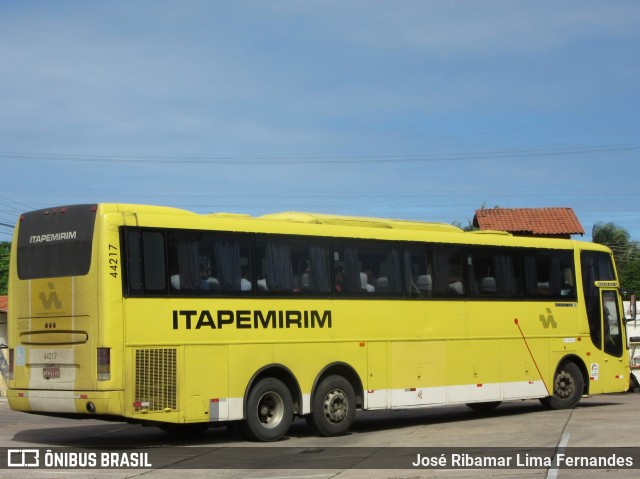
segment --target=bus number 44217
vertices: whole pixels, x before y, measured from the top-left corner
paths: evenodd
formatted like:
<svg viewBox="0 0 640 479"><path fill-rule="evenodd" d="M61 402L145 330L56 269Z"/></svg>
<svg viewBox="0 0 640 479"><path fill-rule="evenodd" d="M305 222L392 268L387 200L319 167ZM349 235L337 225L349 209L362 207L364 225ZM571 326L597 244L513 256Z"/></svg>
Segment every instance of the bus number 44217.
<svg viewBox="0 0 640 479"><path fill-rule="evenodd" d="M118 249L116 246L109 244L109 269L112 271L108 274L117 279L118 275Z"/></svg>

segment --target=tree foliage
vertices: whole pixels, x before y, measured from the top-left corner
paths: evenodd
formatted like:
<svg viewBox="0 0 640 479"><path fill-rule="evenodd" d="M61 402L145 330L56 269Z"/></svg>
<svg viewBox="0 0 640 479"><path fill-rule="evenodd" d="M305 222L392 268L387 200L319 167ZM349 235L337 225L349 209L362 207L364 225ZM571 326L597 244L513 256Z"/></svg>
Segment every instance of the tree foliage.
<svg viewBox="0 0 640 479"><path fill-rule="evenodd" d="M608 223L596 223L592 230L592 238L594 242L608 246L613 252L617 267L622 290L627 295L633 293L637 295L640 291L640 248L637 242L631 241L629 233L623 228L610 222Z"/></svg>
<svg viewBox="0 0 640 479"><path fill-rule="evenodd" d="M8 288L9 267L9 263L10 251L11 243L7 242L0 242L0 295L6 295Z"/></svg>
<svg viewBox="0 0 640 479"><path fill-rule="evenodd" d="M607 223L598 222L594 225L592 231L592 238L594 242L608 246L613 249L625 248L630 243L630 235L625 229L611 222Z"/></svg>

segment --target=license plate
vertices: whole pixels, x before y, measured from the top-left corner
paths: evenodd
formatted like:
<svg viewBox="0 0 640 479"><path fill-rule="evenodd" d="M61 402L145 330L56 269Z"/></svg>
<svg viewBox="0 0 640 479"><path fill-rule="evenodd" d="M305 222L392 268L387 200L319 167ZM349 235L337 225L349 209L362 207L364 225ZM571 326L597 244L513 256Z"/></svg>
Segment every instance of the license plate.
<svg viewBox="0 0 640 479"><path fill-rule="evenodd" d="M58 367L44 367L43 370L43 378L46 379L53 379L60 378L60 368Z"/></svg>

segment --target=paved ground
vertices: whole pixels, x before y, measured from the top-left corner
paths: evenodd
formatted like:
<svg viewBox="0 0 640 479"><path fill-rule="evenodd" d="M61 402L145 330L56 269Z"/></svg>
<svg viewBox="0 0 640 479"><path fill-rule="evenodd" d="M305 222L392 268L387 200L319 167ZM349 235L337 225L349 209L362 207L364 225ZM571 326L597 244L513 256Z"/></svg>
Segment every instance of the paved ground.
<svg viewBox="0 0 640 479"><path fill-rule="evenodd" d="M116 452L116 461L133 461L144 458L129 453L145 451L154 467L147 469L81 469L65 470L13 468L0 469L0 476L10 478L172 478L186 474L193 478L217 477L244 478L355 478L447 478L486 477L503 479L640 478L640 393L585 397L577 409L566 411L544 410L537 401L505 403L490 413L479 414L463 406L392 412L368 412L358 414L350 435L325 439L313 436L302 421L296 422L285 439L274 444L250 443L223 428L212 429L197 437L179 438L149 427L92 420L76 420L44 417L11 411L4 399L0 401L0 466L6 467L8 449L39 450L41 463L47 451L56 455L59 461L69 461L69 452L80 451L92 455L99 464L102 452ZM447 462L496 454L500 459L521 452L520 462L526 462L529 455L534 461L548 453L553 454L578 451L592 457L601 450L606 456L624 457L632 455L636 470L612 466L595 470L555 468L546 466L475 470L458 467L428 469L410 466L420 458L443 457ZM90 456L76 456L77 460L90 460ZM12 463L19 463L13 452Z"/></svg>

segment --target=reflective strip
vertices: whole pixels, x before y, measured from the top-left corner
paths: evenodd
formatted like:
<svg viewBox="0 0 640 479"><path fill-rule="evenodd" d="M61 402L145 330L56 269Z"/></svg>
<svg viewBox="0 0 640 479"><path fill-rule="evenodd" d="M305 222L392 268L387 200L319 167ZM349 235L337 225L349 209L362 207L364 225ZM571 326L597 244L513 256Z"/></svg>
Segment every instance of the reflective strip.
<svg viewBox="0 0 640 479"><path fill-rule="evenodd" d="M368 390L365 395L365 409L378 409L429 406L475 402L495 401L539 398L547 396L545 385L540 379L536 381L525 381L505 383L481 384L474 384L425 388L417 388Z"/></svg>

